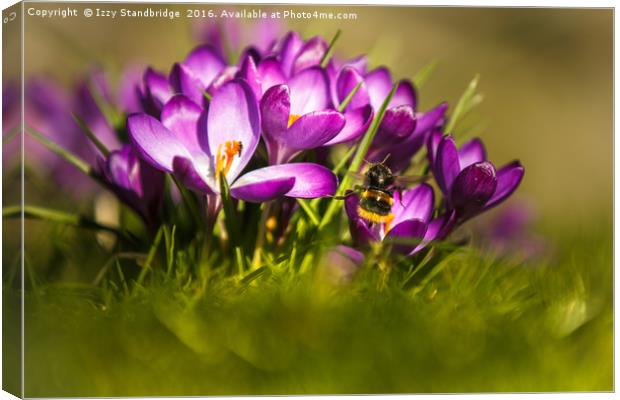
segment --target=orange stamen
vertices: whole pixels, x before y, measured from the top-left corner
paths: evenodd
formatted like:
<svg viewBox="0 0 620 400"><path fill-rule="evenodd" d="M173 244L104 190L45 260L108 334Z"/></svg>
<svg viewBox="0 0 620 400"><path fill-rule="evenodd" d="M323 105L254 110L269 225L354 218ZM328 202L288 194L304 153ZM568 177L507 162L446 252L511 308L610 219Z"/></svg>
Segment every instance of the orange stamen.
<svg viewBox="0 0 620 400"><path fill-rule="evenodd" d="M224 143L219 145L216 155L216 176L219 177L221 173L227 174L231 167L233 160L236 155L240 155L243 147L241 141L227 141Z"/></svg>
<svg viewBox="0 0 620 400"><path fill-rule="evenodd" d="M300 115L292 114L289 115L288 123L288 127L289 127L296 121L300 118Z"/></svg>

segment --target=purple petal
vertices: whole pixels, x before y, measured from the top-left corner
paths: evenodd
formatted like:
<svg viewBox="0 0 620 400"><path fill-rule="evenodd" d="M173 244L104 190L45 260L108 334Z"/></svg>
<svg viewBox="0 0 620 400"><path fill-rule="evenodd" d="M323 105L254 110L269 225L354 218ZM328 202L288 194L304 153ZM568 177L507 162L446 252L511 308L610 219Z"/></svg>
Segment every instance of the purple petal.
<svg viewBox="0 0 620 400"><path fill-rule="evenodd" d="M417 113L416 116L417 121L415 130L413 134L419 134L430 130L438 126L443 120L448 107L447 103L442 103L436 107L426 112L422 113Z"/></svg>
<svg viewBox="0 0 620 400"><path fill-rule="evenodd" d="M268 89L272 87L286 82L286 77L285 79L284 73L280 64L275 58L268 58L261 61L258 66L258 73L260 77L261 81L261 87L262 93L265 93Z"/></svg>
<svg viewBox="0 0 620 400"><path fill-rule="evenodd" d="M459 159L460 167L464 169L468 166L478 162L486 161L486 153L483 143L477 138L475 138L462 145L459 151Z"/></svg>
<svg viewBox="0 0 620 400"><path fill-rule="evenodd" d="M269 178L265 177L265 179L253 182L248 181L241 184L236 183L244 179L245 174L229 189L232 197L249 202L258 203L273 200L282 196L291 190L295 182L295 178L291 177Z"/></svg>
<svg viewBox="0 0 620 400"><path fill-rule="evenodd" d="M435 240L442 240L450 233L456 221L456 213L453 211L449 213L439 216L431 221L428 226L422 242L409 254L412 255L424 249L427 245Z"/></svg>
<svg viewBox="0 0 620 400"><path fill-rule="evenodd" d="M370 229L367 223L363 219L359 217L357 209L359 204L359 197L349 191L344 195L347 195L345 202L345 210L349 218L349 226L351 235L353 240L357 245L364 246L379 240L379 238L374 231Z"/></svg>
<svg viewBox="0 0 620 400"><path fill-rule="evenodd" d="M173 172L175 176L183 185L192 190L202 194L214 194L214 192L196 170L191 160L183 157L175 157L173 160Z"/></svg>
<svg viewBox="0 0 620 400"><path fill-rule="evenodd" d="M203 109L184 95L176 95L170 101L166 103L162 110L160 119L163 125L175 134L180 141L190 153L199 153L203 151L198 141L197 130L197 126L200 115Z"/></svg>
<svg viewBox="0 0 620 400"><path fill-rule="evenodd" d="M266 91L260 102L260 108L262 116L262 121L263 133L268 141L278 140L286 134L290 112L290 101L289 90L286 85L277 85Z"/></svg>
<svg viewBox="0 0 620 400"><path fill-rule="evenodd" d="M391 242L395 242L394 247L395 251L403 253L411 251L420 244L424 237L427 230L427 224L420 220L413 219L407 220L401 222L388 231L384 240Z"/></svg>
<svg viewBox="0 0 620 400"><path fill-rule="evenodd" d="M146 114L134 114L128 118L127 126L129 135L139 154L142 158L156 168L169 172L173 171L173 160L175 156L190 157L189 152L177 136L165 127L156 119Z"/></svg>
<svg viewBox="0 0 620 400"><path fill-rule="evenodd" d="M347 109L353 109L362 107L370 104L370 98L362 76L358 71L351 67L344 67L338 75L336 83L336 89L338 104L341 104L361 81L362 84L347 106Z"/></svg>
<svg viewBox="0 0 620 400"><path fill-rule="evenodd" d="M298 150L310 149L318 147L326 143L337 135L341 131L345 124L345 117L337 111L330 110L328 111L319 111L310 113L303 115L292 124L286 133L281 139L282 143L291 148Z"/></svg>
<svg viewBox="0 0 620 400"><path fill-rule="evenodd" d="M372 105L375 111L378 111L381 106L389 94L393 85L391 76L389 70L383 66L370 72L366 75L365 80Z"/></svg>
<svg viewBox="0 0 620 400"><path fill-rule="evenodd" d="M332 195L335 193L337 185L337 178L330 170L323 166L311 163L290 163L270 166L251 171L245 174L235 181L231 187L231 191L242 187L259 185L263 182L268 182L275 179L281 180L290 178L294 178L294 185L285 192L286 196L298 198L314 198Z"/></svg>
<svg viewBox="0 0 620 400"><path fill-rule="evenodd" d="M339 133L333 138L323 145L325 146L329 146L337 144L349 142L357 139L367 131L374 116L372 106L368 105L364 107L345 111L344 115L345 119L345 125Z"/></svg>
<svg viewBox="0 0 620 400"><path fill-rule="evenodd" d="M185 95L197 104L201 104L205 101L203 92L206 91L206 86L190 73L187 67L182 64L176 63L172 69L169 78L170 84L176 93L180 93Z"/></svg>
<svg viewBox="0 0 620 400"><path fill-rule="evenodd" d="M447 195L450 193L453 182L461 170L456 146L453 138L447 135L443 137L439 144L437 151L436 160L433 171L438 184L443 193Z"/></svg>
<svg viewBox="0 0 620 400"><path fill-rule="evenodd" d="M417 219L426 222L430 221L434 207L434 192L430 185L424 183L402 193L402 202L400 193L396 192L394 196L394 202L392 208L394 216L392 223L394 226L405 220Z"/></svg>
<svg viewBox="0 0 620 400"><path fill-rule="evenodd" d="M310 67L318 66L326 52L328 47L327 43L319 36L315 36L305 43L296 56L293 66L293 73L296 74Z"/></svg>
<svg viewBox="0 0 620 400"><path fill-rule="evenodd" d="M147 68L144 75L144 82L146 93L156 100L160 107L168 101L172 96L172 91L168 79L162 74L156 71L151 68Z"/></svg>
<svg viewBox="0 0 620 400"><path fill-rule="evenodd" d="M252 57L247 56L243 59L240 70L236 74L237 78L245 79L251 88L257 98L260 98L262 95L261 85L258 71L255 63Z"/></svg>
<svg viewBox="0 0 620 400"><path fill-rule="evenodd" d="M187 56L183 64L189 71L191 75L201 83L203 88L208 87L215 78L224 68L226 64L212 47L208 45L204 45L196 48Z"/></svg>
<svg viewBox="0 0 620 400"><path fill-rule="evenodd" d="M400 140L412 133L416 124L414 109L408 105L402 105L386 110L383 120L381 121L380 130L377 134L377 143L383 143Z"/></svg>
<svg viewBox="0 0 620 400"><path fill-rule="evenodd" d="M286 75L290 75L292 71L293 65L296 57L303 45L303 41L297 32L291 31L285 36L283 40L279 51L283 70Z"/></svg>
<svg viewBox="0 0 620 400"><path fill-rule="evenodd" d="M228 66L221 71L214 79L211 83L206 90L208 94L212 95L217 91L225 84L234 79L239 69L235 66Z"/></svg>
<svg viewBox="0 0 620 400"><path fill-rule="evenodd" d="M325 71L319 68L310 68L294 76L289 83L291 102L291 114L300 116L315 111L319 111L327 109L330 103L329 96L328 78Z"/></svg>
<svg viewBox="0 0 620 400"><path fill-rule="evenodd" d="M387 108L391 108L404 105L408 105L415 109L417 101L417 96L413 85L410 81L406 80L400 81L398 86Z"/></svg>
<svg viewBox="0 0 620 400"><path fill-rule="evenodd" d="M473 164L463 170L456 178L452 187L450 197L450 202L453 208L457 210L460 216L467 216L482 209L485 204L493 195L496 189L497 183L496 172L494 166L488 161Z"/></svg>
<svg viewBox="0 0 620 400"><path fill-rule="evenodd" d="M260 119L258 107L255 96L246 82L235 79L222 87L213 97L210 103L207 118L207 123L199 125L200 135L207 138L208 146L208 153L211 157L215 157L220 147L224 148L227 142L240 141L242 148L240 154L235 155L227 177L229 181L233 181L252 158L258 144L260 133ZM203 138L200 143L205 143Z"/></svg>
<svg viewBox="0 0 620 400"><path fill-rule="evenodd" d="M497 205L503 201L513 193L522 181L524 174L524 169L518 160L513 162L501 168L497 172L497 186L494 194L484 207L488 209Z"/></svg>
<svg viewBox="0 0 620 400"><path fill-rule="evenodd" d="M429 165L433 168L435 161L438 148L441 141L443 137L442 131L439 129L434 129L429 135L427 142L427 153L429 161Z"/></svg>

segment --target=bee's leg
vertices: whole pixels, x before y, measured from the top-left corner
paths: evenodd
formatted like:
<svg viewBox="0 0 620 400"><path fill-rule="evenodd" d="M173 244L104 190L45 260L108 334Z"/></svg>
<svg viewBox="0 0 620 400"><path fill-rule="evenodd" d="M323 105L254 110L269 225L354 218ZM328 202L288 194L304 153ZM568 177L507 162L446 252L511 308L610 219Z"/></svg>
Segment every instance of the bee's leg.
<svg viewBox="0 0 620 400"><path fill-rule="evenodd" d="M399 196L399 199L400 205L404 207L403 198L403 193L404 187L400 186L396 186L394 189L396 190Z"/></svg>
<svg viewBox="0 0 620 400"><path fill-rule="evenodd" d="M352 195L361 193L364 189L364 188L358 185L355 185L353 189L353 190L350 191L341 196L329 196L332 197L334 199L340 200L344 200L348 198L348 197Z"/></svg>

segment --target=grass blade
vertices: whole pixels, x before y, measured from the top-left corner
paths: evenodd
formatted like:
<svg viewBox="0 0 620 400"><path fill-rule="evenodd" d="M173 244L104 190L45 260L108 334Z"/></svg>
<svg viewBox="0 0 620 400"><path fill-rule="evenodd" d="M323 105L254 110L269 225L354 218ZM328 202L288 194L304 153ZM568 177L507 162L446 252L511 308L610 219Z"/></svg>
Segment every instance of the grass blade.
<svg viewBox="0 0 620 400"><path fill-rule="evenodd" d="M343 112L357 92L360 88L364 81L360 81L351 91L346 97L343 101L338 108L338 112Z"/></svg>
<svg viewBox="0 0 620 400"><path fill-rule="evenodd" d="M87 137L97 148L103 155L107 157L110 152L108 148L99 140L95 134L79 116L75 113L71 113L73 118L80 127Z"/></svg>
<svg viewBox="0 0 620 400"><path fill-rule="evenodd" d="M335 45L341 34L341 30L339 28L336 33L332 39L326 52L321 60L320 66L324 68L326 67L329 61L334 50Z"/></svg>
<svg viewBox="0 0 620 400"><path fill-rule="evenodd" d="M422 87L436 68L438 64L437 60L433 60L424 66L421 70L417 72L413 79L414 86L418 89Z"/></svg>
<svg viewBox="0 0 620 400"><path fill-rule="evenodd" d="M313 225L318 226L320 222L318 217L313 209L309 203L304 199L298 198L297 200L301 207L309 218Z"/></svg>
<svg viewBox="0 0 620 400"><path fill-rule="evenodd" d="M149 250L146 260L138 277L137 282L136 280L137 285L141 285L146 275L149 271L157 250L161 241L163 234L163 230L164 225L161 225Z"/></svg>
<svg viewBox="0 0 620 400"><path fill-rule="evenodd" d="M125 233L114 227L99 223L88 217L76 214L29 205L23 207L25 218L36 219L65 224L93 230L101 230L113 233L121 237L126 237ZM2 218L21 218L21 206L15 205L2 208Z"/></svg>
<svg viewBox="0 0 620 400"><path fill-rule="evenodd" d="M62 147L40 133L29 127L27 130L28 133L48 149L67 161L73 165L81 171L87 175L94 177L94 173L92 167L88 163L72 153Z"/></svg>
<svg viewBox="0 0 620 400"><path fill-rule="evenodd" d="M476 95L476 90L479 80L479 75L476 75L472 80L458 101L454 111L449 120L445 130L448 133L452 133L458 121L469 111L476 105L479 104L482 99L481 95Z"/></svg>

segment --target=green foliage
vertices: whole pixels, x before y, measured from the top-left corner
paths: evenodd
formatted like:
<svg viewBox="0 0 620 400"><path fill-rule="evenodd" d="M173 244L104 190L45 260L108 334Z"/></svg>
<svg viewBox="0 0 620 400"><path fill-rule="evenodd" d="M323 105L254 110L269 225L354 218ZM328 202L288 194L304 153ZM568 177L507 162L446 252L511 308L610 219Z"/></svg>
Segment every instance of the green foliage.
<svg viewBox="0 0 620 400"><path fill-rule="evenodd" d="M139 267L131 258L117 258L100 285L72 285L38 281L36 289L29 289L26 298L26 396L67 396L379 393L612 390L612 240L607 232L587 237L567 236L558 246L560 256L534 263L485 255L471 246L450 249L447 257L385 258L380 248L368 254L365 264L350 278L320 251L320 242L304 248L304 228L298 228L297 255L263 249L264 265L246 274L221 275L225 271L246 262L244 253L236 246L235 256L210 264L209 274L197 274L191 255L175 243L175 228L161 228L155 240ZM315 256L310 268L302 267L307 253ZM438 260L429 270L424 268L431 259ZM5 299L15 292L4 290Z"/></svg>

